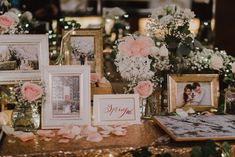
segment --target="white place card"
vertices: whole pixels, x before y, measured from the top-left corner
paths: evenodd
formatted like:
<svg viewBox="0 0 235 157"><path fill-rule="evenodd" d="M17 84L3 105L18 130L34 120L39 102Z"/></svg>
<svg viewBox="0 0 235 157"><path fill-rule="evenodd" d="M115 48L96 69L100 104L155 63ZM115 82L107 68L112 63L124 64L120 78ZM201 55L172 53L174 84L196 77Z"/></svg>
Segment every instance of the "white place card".
<svg viewBox="0 0 235 157"><path fill-rule="evenodd" d="M93 112L94 118L93 124L96 125L112 125L124 123L135 124L139 124L140 122L139 98L139 95L135 94L112 94L110 95L94 95L94 108Z"/></svg>

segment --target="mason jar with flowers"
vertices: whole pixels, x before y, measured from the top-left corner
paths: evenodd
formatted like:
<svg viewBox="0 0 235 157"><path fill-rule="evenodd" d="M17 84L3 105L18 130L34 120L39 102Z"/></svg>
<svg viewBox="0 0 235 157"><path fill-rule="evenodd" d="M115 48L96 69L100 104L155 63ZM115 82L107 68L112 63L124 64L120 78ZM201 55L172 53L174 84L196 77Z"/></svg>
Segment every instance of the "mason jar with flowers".
<svg viewBox="0 0 235 157"><path fill-rule="evenodd" d="M15 97L16 103L15 109L13 110L12 117L12 121L13 127L15 130L28 131L32 131L39 128L40 126L40 107L44 102L45 95L45 91L43 86L41 82L37 83L31 82L26 82L22 83L20 82L14 89L13 96Z"/></svg>
<svg viewBox="0 0 235 157"><path fill-rule="evenodd" d="M156 98L156 92L158 92L161 80L158 74L161 71L165 69L169 69L171 66L169 62L168 50L164 44L156 43L152 38L147 36L130 35L118 40L117 45L115 49L117 53L116 56L115 63L118 72L120 72L121 77L128 82L126 93L136 93L140 95L141 100L140 109L142 113L142 118L148 118L156 114L157 104L156 99L150 103L150 99Z"/></svg>

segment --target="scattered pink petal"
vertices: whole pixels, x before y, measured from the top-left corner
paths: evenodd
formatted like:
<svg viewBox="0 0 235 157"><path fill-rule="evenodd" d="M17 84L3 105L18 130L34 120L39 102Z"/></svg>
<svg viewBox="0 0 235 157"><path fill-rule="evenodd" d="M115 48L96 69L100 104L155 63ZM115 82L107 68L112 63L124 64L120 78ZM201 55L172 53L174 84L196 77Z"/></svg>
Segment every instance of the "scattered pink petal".
<svg viewBox="0 0 235 157"><path fill-rule="evenodd" d="M71 133L75 135L79 135L81 131L81 128L77 126L73 126L72 130L71 128Z"/></svg>
<svg viewBox="0 0 235 157"><path fill-rule="evenodd" d="M47 137L51 138L55 136L55 135L54 131L50 130L38 130L37 133L39 136Z"/></svg>
<svg viewBox="0 0 235 157"><path fill-rule="evenodd" d="M110 126L100 126L100 128L106 131L109 131L110 132L114 130L114 128Z"/></svg>
<svg viewBox="0 0 235 157"><path fill-rule="evenodd" d="M23 133L16 136L18 138L22 141L25 142L31 140L35 138L35 135L33 133L29 132L30 133Z"/></svg>
<svg viewBox="0 0 235 157"><path fill-rule="evenodd" d="M68 139L61 139L57 142L62 143L69 143L70 140Z"/></svg>
<svg viewBox="0 0 235 157"><path fill-rule="evenodd" d="M126 135L127 131L127 130L120 127L116 127L112 133L115 135L120 136L122 136Z"/></svg>
<svg viewBox="0 0 235 157"><path fill-rule="evenodd" d="M87 141L94 142L99 142L103 140L103 138L99 133L95 132L91 133L90 133L86 139Z"/></svg>
<svg viewBox="0 0 235 157"><path fill-rule="evenodd" d="M112 131L108 131L104 130L105 131L99 131L100 134L105 135L109 135L111 132Z"/></svg>
<svg viewBox="0 0 235 157"><path fill-rule="evenodd" d="M64 127L60 129L57 133L57 135L69 134L70 133L73 126L71 125L65 125Z"/></svg>
<svg viewBox="0 0 235 157"><path fill-rule="evenodd" d="M69 134L64 134L62 137L70 139L73 139L75 136L76 135L71 133Z"/></svg>
<svg viewBox="0 0 235 157"><path fill-rule="evenodd" d="M80 135L84 137L88 136L88 134L95 132L97 132L98 128L97 127L87 126L83 126L81 129Z"/></svg>

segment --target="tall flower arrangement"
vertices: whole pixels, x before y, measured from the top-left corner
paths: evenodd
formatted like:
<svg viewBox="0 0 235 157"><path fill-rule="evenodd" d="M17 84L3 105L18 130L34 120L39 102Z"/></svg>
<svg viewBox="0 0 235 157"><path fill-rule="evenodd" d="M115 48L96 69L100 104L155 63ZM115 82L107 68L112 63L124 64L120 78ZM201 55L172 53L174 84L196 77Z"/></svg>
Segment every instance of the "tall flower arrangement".
<svg viewBox="0 0 235 157"><path fill-rule="evenodd" d="M148 36L142 36L130 35L118 40L116 48L117 55L116 56L115 64L122 77L130 82L128 92L138 91L136 88L140 82L139 89L142 89L144 84L150 89L151 86L149 82L142 83L142 81L150 81L153 85L154 89L162 82L161 78L164 78L164 74L175 73L219 73L224 79L224 81L230 84L235 83L234 79L235 67L235 61L234 57L227 55L225 51L221 51L217 49L209 49L202 46L195 38L189 29L190 20L194 17L194 13L187 9L183 9L175 5L171 5L158 8L153 11L147 24L147 32Z"/></svg>
<svg viewBox="0 0 235 157"><path fill-rule="evenodd" d="M149 81L153 84L149 86L157 86L160 80L156 74L159 71L164 70L168 70L171 66L169 60L168 51L165 45L157 42L157 43L151 38L147 36L130 35L118 40L116 49L117 53L115 61L116 66L118 71L125 80L129 81L128 88L127 92L134 92L134 89L138 84L140 82Z"/></svg>
<svg viewBox="0 0 235 157"><path fill-rule="evenodd" d="M33 16L31 12L28 11L22 12L15 8L11 8L6 12L4 14L0 15L0 34L24 34L29 33L30 28L35 24L35 21L33 20Z"/></svg>

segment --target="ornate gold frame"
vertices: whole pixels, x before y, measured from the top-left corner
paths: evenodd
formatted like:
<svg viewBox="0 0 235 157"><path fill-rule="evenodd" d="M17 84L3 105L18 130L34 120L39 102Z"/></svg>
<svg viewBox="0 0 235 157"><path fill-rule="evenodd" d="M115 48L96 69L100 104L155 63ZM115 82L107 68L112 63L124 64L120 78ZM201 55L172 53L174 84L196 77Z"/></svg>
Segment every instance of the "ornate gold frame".
<svg viewBox="0 0 235 157"><path fill-rule="evenodd" d="M200 105L200 104L196 106L193 105L191 106L194 110L199 111L204 111L208 110L212 108L217 108L218 104L219 92L219 75L217 74L177 74L179 75L176 74L172 75L168 75L168 103L169 101L168 108L169 112L173 112L176 110L177 106L176 102L177 90L177 83L196 82L209 82L211 86L210 92L211 94L211 104L210 106L206 105Z"/></svg>
<svg viewBox="0 0 235 157"><path fill-rule="evenodd" d="M95 73L100 74L102 77L103 75L103 44L102 29L79 29L75 30L63 30L63 34L62 43L63 45L62 52L64 56L64 64L69 65L71 65L71 53L70 38L73 36L93 36L95 40L94 48L95 50L95 62Z"/></svg>

